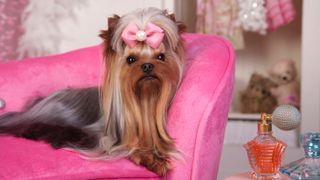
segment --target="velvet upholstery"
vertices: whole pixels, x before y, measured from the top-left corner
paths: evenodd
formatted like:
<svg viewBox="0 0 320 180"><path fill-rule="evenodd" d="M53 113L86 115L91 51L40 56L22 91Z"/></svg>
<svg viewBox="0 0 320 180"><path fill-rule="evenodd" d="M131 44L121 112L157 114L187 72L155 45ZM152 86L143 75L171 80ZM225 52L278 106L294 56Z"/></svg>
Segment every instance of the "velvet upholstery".
<svg viewBox="0 0 320 180"><path fill-rule="evenodd" d="M166 179L180 180L185 179L205 180L216 179L218 170L223 141L225 127L233 89L235 56L232 48L229 43L218 37L192 34L184 34L184 39L186 43L186 65L185 76L169 110L168 121L168 132L175 140L177 149L183 154L184 160L173 160L174 169L167 175ZM92 161L81 159L77 153L64 150L55 150L45 143L31 141L19 138L1 136L0 141L0 179L114 179L161 179L160 177L142 167L136 165L125 159L113 161ZM0 114L11 111L20 111L27 100L36 96L45 96L59 89L70 87L82 87L99 85L102 66L101 46L95 46L59 55L4 63L0 63L0 98L6 101L6 107L0 110Z"/></svg>

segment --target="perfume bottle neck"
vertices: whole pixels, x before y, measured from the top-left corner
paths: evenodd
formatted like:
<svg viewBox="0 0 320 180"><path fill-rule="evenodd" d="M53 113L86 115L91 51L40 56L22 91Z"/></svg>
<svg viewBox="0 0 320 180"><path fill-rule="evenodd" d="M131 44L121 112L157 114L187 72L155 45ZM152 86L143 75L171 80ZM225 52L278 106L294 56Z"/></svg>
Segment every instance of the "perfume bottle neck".
<svg viewBox="0 0 320 180"><path fill-rule="evenodd" d="M267 124L259 123L258 126L258 134L272 134L272 125L271 124Z"/></svg>
<svg viewBox="0 0 320 180"><path fill-rule="evenodd" d="M320 148L318 143L312 142L310 142L303 145L303 146L305 153L305 157L307 158L320 159Z"/></svg>
<svg viewBox="0 0 320 180"><path fill-rule="evenodd" d="M307 158L320 159L320 133L307 133L303 135L302 135L300 140L305 152L305 157Z"/></svg>
<svg viewBox="0 0 320 180"><path fill-rule="evenodd" d="M272 135L272 131L258 131L258 135Z"/></svg>
<svg viewBox="0 0 320 180"><path fill-rule="evenodd" d="M267 133L272 133L272 116L270 114L262 113L261 116L261 118L258 124L258 134Z"/></svg>

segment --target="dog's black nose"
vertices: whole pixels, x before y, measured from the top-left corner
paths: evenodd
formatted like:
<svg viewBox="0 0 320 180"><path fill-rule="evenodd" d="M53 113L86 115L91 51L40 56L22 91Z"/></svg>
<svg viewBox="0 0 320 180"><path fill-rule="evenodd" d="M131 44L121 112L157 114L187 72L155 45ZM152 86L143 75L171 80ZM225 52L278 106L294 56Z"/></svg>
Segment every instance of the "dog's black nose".
<svg viewBox="0 0 320 180"><path fill-rule="evenodd" d="M141 67L142 71L145 73L149 73L153 70L154 66L153 64L149 63L144 63L146 64L142 64Z"/></svg>

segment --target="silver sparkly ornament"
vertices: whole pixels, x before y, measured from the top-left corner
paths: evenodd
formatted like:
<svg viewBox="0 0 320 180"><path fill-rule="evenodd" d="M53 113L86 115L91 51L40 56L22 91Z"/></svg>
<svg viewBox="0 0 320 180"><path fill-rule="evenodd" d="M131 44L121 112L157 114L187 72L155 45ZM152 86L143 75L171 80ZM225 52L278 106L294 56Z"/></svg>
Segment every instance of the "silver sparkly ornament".
<svg viewBox="0 0 320 180"><path fill-rule="evenodd" d="M248 0L244 1L242 0L238 0L239 8L238 20L237 21L238 26L242 27L243 30L257 32L261 34L266 34L266 31L268 26L266 16L266 9L264 6L264 0Z"/></svg>
<svg viewBox="0 0 320 180"><path fill-rule="evenodd" d="M290 130L294 129L298 127L301 121L301 114L298 109L293 106L289 105L281 105L277 107L272 114L273 122L274 125L283 130Z"/></svg>

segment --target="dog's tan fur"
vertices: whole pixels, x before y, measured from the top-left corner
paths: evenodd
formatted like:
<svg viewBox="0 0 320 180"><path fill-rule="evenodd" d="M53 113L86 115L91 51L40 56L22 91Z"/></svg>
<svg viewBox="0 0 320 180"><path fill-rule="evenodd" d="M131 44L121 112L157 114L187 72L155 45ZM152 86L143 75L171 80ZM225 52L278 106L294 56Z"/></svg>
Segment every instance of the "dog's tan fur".
<svg viewBox="0 0 320 180"><path fill-rule="evenodd" d="M106 73L102 91L103 102L106 125L105 134L100 143L101 148L105 149L106 153L126 156L135 163L144 166L160 175L164 175L167 171L171 169L170 159L176 152L172 138L168 134L166 130L166 121L168 108L182 78L183 70L183 46L180 33L183 26L176 22L173 16L168 14L164 11L150 8L151 9L140 10L122 17L116 16L109 18L109 28L100 35L104 40L104 44L105 48L104 52L105 56ZM130 22L134 22L141 30L145 24L150 22L158 26L164 30L165 37L159 48L154 49L141 42L132 48L128 47L119 37L123 29ZM155 66L151 74L154 78L150 79L144 79L145 75L141 70L141 65L145 63L150 63ZM131 64L126 63L127 56L134 56L137 61ZM161 52L166 56L164 61L157 60L156 58Z"/></svg>

